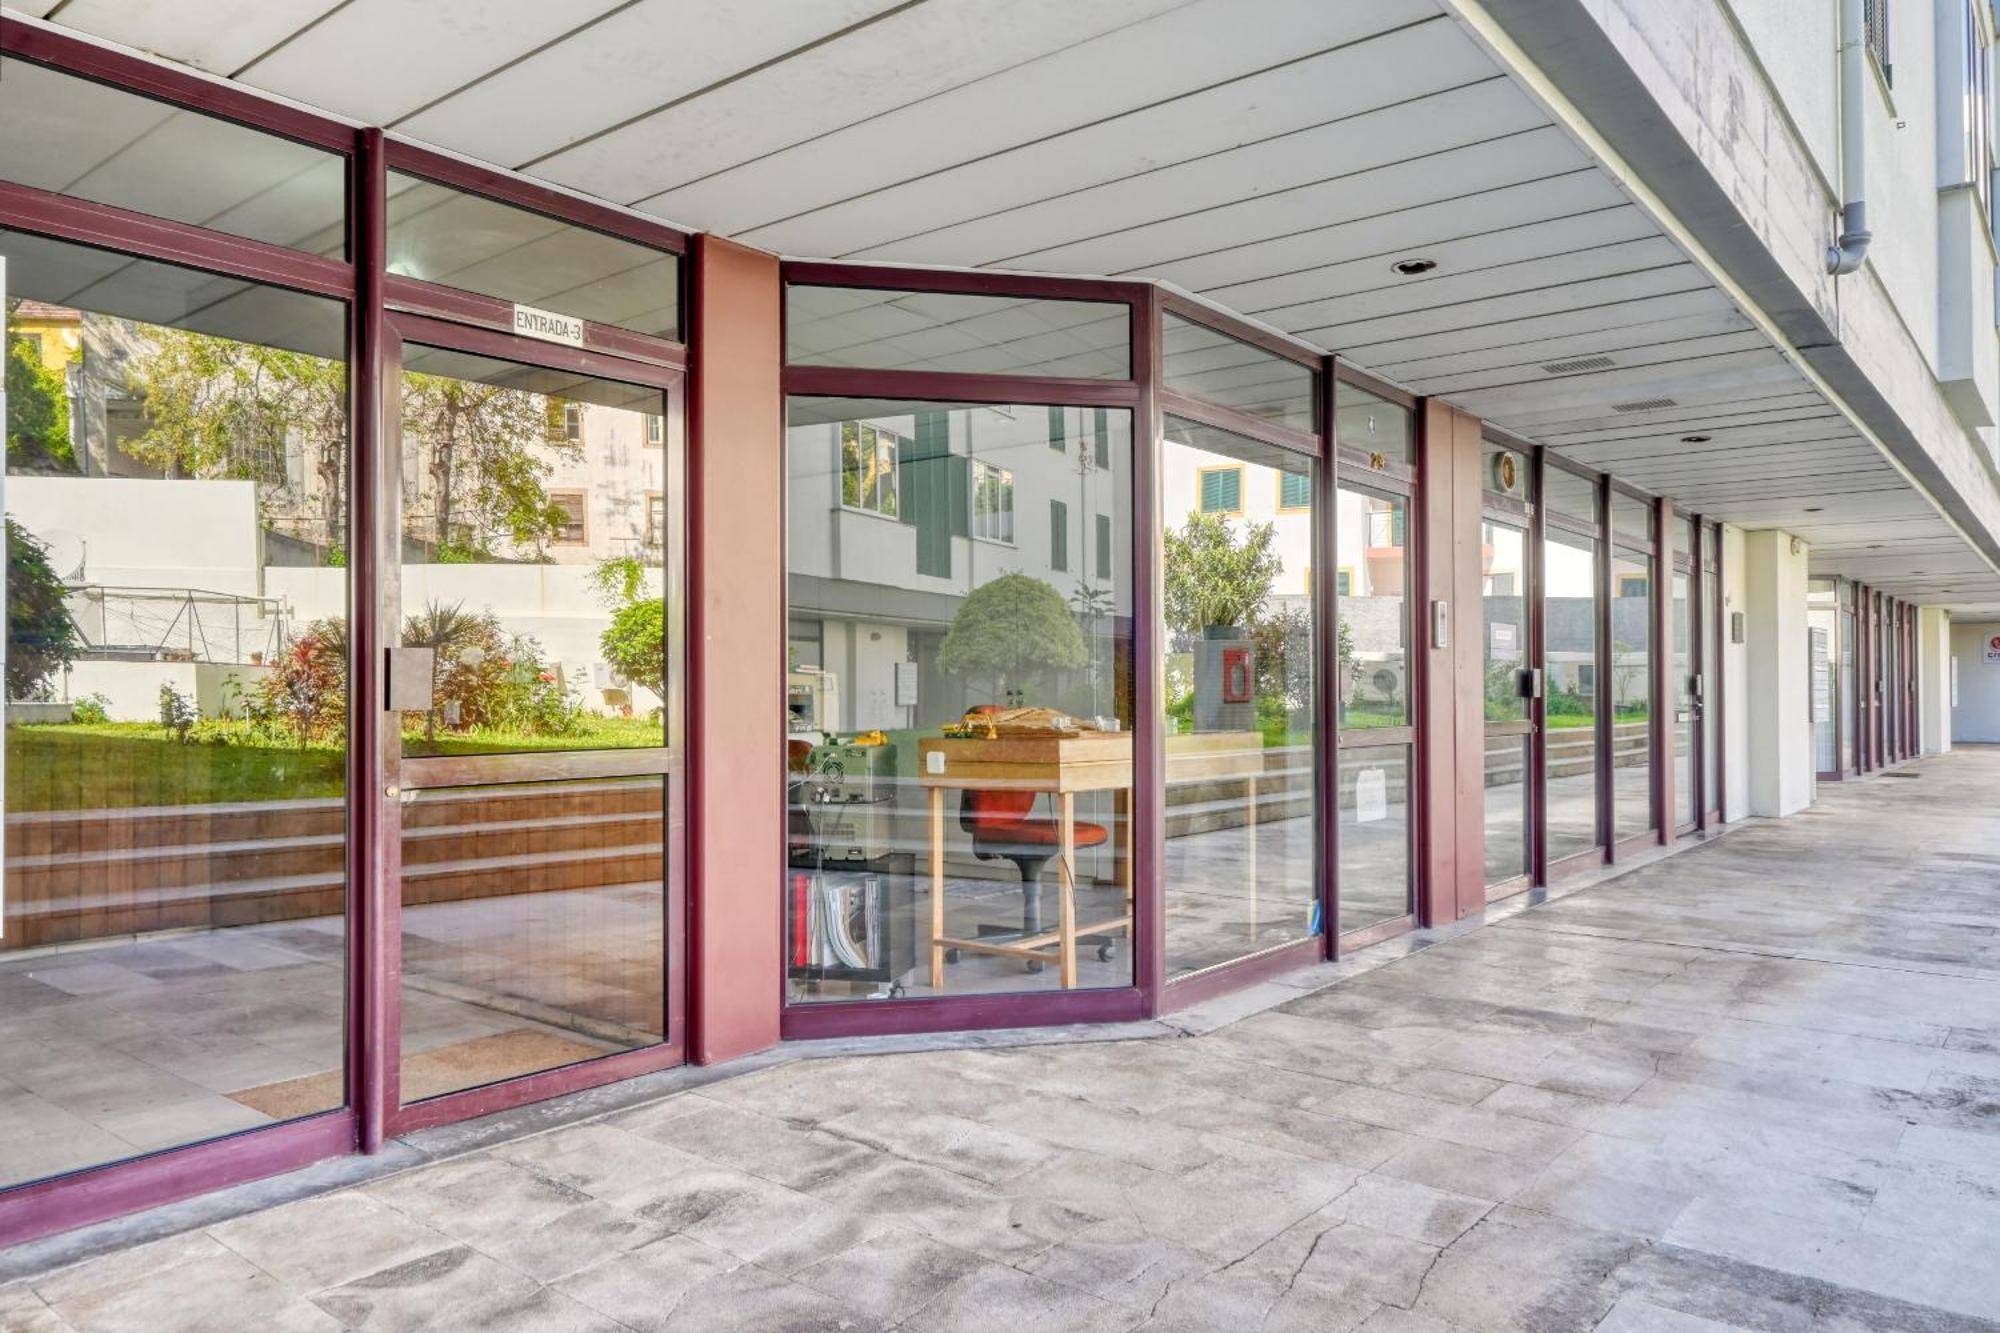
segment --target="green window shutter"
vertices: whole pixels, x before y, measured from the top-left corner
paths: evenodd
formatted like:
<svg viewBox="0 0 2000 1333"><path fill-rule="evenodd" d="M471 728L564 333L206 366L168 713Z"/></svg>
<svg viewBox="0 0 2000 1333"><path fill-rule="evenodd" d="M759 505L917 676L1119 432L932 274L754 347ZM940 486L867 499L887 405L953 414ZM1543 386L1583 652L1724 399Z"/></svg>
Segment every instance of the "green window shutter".
<svg viewBox="0 0 2000 1333"><path fill-rule="evenodd" d="M952 565L950 525L954 516L950 493L954 461L949 448L949 414L932 411L916 413L914 438L903 445L899 479L901 483L901 520L916 527L916 573L933 577L950 577Z"/></svg>
<svg viewBox="0 0 2000 1333"><path fill-rule="evenodd" d="M1065 409L1058 406L1052 406L1047 409L1048 419L1048 443L1051 450L1066 451Z"/></svg>
<svg viewBox="0 0 2000 1333"><path fill-rule="evenodd" d="M1112 522L1109 516L1100 514L1095 516L1096 540L1096 577L1109 580L1113 575L1112 552Z"/></svg>
<svg viewBox="0 0 2000 1333"><path fill-rule="evenodd" d="M1108 469L1110 465L1110 438L1108 418L1108 409L1095 409L1093 424L1096 466L1100 469Z"/></svg>
<svg viewBox="0 0 2000 1333"><path fill-rule="evenodd" d="M1241 469L1227 468L1208 471L1201 474L1201 510L1205 513L1234 513L1241 510Z"/></svg>
<svg viewBox="0 0 2000 1333"><path fill-rule="evenodd" d="M951 536L961 538L970 537L970 459L956 454L947 457L947 478Z"/></svg>
<svg viewBox="0 0 2000 1333"><path fill-rule="evenodd" d="M1392 507L1391 532L1391 546L1401 548L1406 546L1406 506L1398 504Z"/></svg>
<svg viewBox="0 0 2000 1333"><path fill-rule="evenodd" d="M1309 507L1311 500L1311 487L1309 475L1290 473L1281 473L1280 506L1287 509Z"/></svg>
<svg viewBox="0 0 2000 1333"><path fill-rule="evenodd" d="M1064 572L1068 570L1068 539L1067 508L1065 502L1050 500L1051 543L1050 548L1050 564L1053 571Z"/></svg>

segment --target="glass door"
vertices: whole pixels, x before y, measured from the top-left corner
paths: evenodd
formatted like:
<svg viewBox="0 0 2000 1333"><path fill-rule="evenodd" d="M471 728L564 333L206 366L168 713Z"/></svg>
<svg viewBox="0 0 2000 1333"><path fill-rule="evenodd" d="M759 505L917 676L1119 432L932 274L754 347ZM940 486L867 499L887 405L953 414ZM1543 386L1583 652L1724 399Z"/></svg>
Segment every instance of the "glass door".
<svg viewBox="0 0 2000 1333"><path fill-rule="evenodd" d="M392 318L384 398L389 403L377 506L381 632L389 658L382 752L388 923L401 947L388 1016L392 1131L467 1112L466 1093L486 1108L678 1062L682 1016L667 987L679 981L679 868L681 493L679 371L410 317Z"/></svg>
<svg viewBox="0 0 2000 1333"><path fill-rule="evenodd" d="M1534 703L1536 688L1527 614L1529 541L1526 527L1490 519L1482 523L1484 734L1484 871L1489 899L1526 887L1532 870Z"/></svg>

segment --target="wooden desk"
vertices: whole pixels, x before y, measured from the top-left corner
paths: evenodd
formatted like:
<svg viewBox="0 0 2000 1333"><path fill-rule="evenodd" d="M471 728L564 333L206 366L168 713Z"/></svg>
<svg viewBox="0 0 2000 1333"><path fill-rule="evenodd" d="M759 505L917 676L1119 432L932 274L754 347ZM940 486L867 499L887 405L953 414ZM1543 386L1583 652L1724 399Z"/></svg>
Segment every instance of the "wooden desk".
<svg viewBox="0 0 2000 1333"><path fill-rule="evenodd" d="M1130 931L1134 920L1131 843L1132 734L1085 732L1075 737L1007 737L996 739L922 739L918 746L918 779L927 790L931 918L930 981L933 992L944 991L945 954L951 950L1057 964L1062 989L1076 987L1076 943L1079 936L1117 930ZM945 934L944 860L946 791L955 790L1027 791L1053 795L1057 808L1058 920L1054 930L1002 941L952 937ZM1078 925L1075 901L1075 795L1089 790L1126 792L1122 861L1123 909L1121 915ZM1248 866L1254 915L1256 889L1255 830L1258 775L1264 771L1263 737L1254 731L1168 737L1165 750L1168 782L1240 777L1246 784L1251 836Z"/></svg>

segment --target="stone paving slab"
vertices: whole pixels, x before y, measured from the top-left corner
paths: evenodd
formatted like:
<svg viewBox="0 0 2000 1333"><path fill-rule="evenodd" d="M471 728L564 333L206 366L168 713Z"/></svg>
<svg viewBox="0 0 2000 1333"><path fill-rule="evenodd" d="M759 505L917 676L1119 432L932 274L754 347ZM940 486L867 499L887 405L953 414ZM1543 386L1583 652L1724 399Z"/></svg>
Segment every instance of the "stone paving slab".
<svg viewBox="0 0 2000 1333"><path fill-rule="evenodd" d="M1808 815L1760 823L1545 904L1505 906L1486 927L1387 946L1111 1041L1086 1034L795 1060L511 1138L474 1128L450 1138L452 1156L0 1285L0 1328L10 1333L230 1330L1043 1330L1692 1333L2000 1330L2000 861L2000 750L1974 748L1914 766L1919 778L1832 786Z"/></svg>

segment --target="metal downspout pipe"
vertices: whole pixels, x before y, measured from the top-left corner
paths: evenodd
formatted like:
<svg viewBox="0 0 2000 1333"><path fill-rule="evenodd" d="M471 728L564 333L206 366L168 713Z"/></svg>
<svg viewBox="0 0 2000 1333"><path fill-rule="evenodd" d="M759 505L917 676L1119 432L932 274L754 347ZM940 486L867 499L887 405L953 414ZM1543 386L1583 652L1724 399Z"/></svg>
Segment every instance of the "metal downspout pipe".
<svg viewBox="0 0 2000 1333"><path fill-rule="evenodd" d="M1841 204L1839 238L1827 253L1827 273L1836 276L1852 273L1864 262L1872 236L1866 221L1865 93L1868 75L1864 0L1841 0L1839 63L1840 80Z"/></svg>

